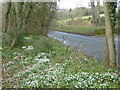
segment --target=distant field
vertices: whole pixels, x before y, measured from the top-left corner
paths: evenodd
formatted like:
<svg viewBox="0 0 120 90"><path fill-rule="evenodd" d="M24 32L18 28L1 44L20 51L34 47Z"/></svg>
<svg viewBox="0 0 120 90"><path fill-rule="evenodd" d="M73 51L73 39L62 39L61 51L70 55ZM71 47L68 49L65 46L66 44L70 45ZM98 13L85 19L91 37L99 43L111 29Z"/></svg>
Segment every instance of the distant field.
<svg viewBox="0 0 120 90"><path fill-rule="evenodd" d="M64 19L62 20L58 20L57 22L61 24L65 23L73 19ZM90 16L86 16L80 17L83 19L87 19L92 17L91 14ZM104 14L100 14L100 17L104 17ZM80 18L75 18L72 20L76 20Z"/></svg>
<svg viewBox="0 0 120 90"><path fill-rule="evenodd" d="M91 16L83 16L82 19L87 19L93 17ZM100 14L100 17L104 17L104 14Z"/></svg>

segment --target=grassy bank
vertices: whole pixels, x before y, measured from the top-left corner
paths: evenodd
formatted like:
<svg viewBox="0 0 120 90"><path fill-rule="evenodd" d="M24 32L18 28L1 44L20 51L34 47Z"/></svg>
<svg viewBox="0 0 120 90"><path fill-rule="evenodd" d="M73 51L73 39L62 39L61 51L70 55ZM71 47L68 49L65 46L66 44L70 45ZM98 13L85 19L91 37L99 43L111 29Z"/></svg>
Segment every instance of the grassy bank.
<svg viewBox="0 0 120 90"><path fill-rule="evenodd" d="M76 33L80 34L93 35L101 35L105 33L105 27L104 26L100 26L86 27L76 26L68 25L65 25L58 27L53 30L55 30L67 32Z"/></svg>
<svg viewBox="0 0 120 90"><path fill-rule="evenodd" d="M57 88L61 87L78 88L78 87L83 88L114 88L118 87L118 78L116 73L118 69L103 66L101 61L99 61L89 58L76 50L70 47L65 46L60 42L51 38L50 38L43 36L28 36L24 37L24 44L23 46L15 47L16 48L12 49L11 50L9 46L4 46L4 47L0 49L4 53L2 54L3 60L3 87L8 88L16 87L17 88L22 87L26 88L33 87L57 87Z"/></svg>

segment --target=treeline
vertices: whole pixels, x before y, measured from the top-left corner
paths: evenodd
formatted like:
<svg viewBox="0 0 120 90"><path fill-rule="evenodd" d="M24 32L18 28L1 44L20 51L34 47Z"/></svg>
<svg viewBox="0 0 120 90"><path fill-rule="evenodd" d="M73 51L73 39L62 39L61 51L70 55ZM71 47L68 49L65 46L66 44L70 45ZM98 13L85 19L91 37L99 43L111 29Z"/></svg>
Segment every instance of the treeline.
<svg viewBox="0 0 120 90"><path fill-rule="evenodd" d="M55 17L56 7L56 2L7 2L2 5L3 9L3 23L4 21L3 27L3 31L5 34L9 34L12 38L11 45L10 43L11 47L14 47L17 43L20 37L21 39L23 35L28 34L38 34L47 35L49 27L50 26L52 21L53 21Z"/></svg>

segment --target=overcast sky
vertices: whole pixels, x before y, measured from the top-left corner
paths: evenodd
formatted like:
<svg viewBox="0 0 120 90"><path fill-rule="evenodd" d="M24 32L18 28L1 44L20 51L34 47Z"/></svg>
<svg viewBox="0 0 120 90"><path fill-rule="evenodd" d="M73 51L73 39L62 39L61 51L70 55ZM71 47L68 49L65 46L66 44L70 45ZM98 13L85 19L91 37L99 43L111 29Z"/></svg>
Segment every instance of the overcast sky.
<svg viewBox="0 0 120 90"><path fill-rule="evenodd" d="M76 7L89 7L90 4L89 3L90 3L90 0L60 0L60 2L58 3L58 7L62 9L70 9L70 8L76 8ZM102 3L104 0L100 0ZM0 2L5 0L0 0ZM40 0L36 0L36 1L40 1ZM41 1L44 1L44 0L41 0ZM103 4L101 3L101 5ZM120 0L117 1L120 1ZM47 0L46 0L47 1ZM49 1L49 0L48 0ZM96 0L97 1L97 0ZM113 1L114 1L114 0Z"/></svg>
<svg viewBox="0 0 120 90"><path fill-rule="evenodd" d="M84 7L88 7L88 2L89 4L90 0L61 0L59 4L58 2L58 6L61 8L67 9L74 8L78 6Z"/></svg>
<svg viewBox="0 0 120 90"><path fill-rule="evenodd" d="M61 8L67 9L79 7L90 7L90 1L92 0L61 0L59 4L58 2L58 6ZM100 0L100 5L104 5L102 4L104 0ZM93 0L93 1L94 1L95 0ZM97 1L98 0L96 0L96 1Z"/></svg>

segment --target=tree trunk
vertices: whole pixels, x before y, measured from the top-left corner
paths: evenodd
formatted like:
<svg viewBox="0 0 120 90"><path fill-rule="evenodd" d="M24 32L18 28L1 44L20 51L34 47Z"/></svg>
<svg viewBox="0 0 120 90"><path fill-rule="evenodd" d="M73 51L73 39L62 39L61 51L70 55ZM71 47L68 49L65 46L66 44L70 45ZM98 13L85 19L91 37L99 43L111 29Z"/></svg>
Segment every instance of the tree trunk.
<svg viewBox="0 0 120 90"><path fill-rule="evenodd" d="M13 3L9 2L7 4L7 11L5 15L5 21L6 19L5 23L6 22L4 30L4 32L6 32L8 28L9 20L9 16L12 4Z"/></svg>
<svg viewBox="0 0 120 90"><path fill-rule="evenodd" d="M105 18L106 30L106 34L107 42L106 42L108 45L109 56L110 66L116 66L116 56L114 44L114 39L112 31L112 26L110 18L110 14L108 8L108 3L106 2L104 2L104 10Z"/></svg>
<svg viewBox="0 0 120 90"><path fill-rule="evenodd" d="M105 66L109 66L109 61L110 63L109 58L109 52L108 47L107 38L105 38L106 42L105 40L105 55L104 64Z"/></svg>
<svg viewBox="0 0 120 90"><path fill-rule="evenodd" d="M99 10L100 0L98 0L97 5L96 7L95 4L95 0L91 0L91 5L92 17L92 23L93 23L97 26L99 22L100 15L99 14Z"/></svg>
<svg viewBox="0 0 120 90"><path fill-rule="evenodd" d="M120 35L119 37L120 33L120 16L118 18L118 24L117 22L118 26L118 62L119 72L120 70L120 50L119 52L120 48ZM118 14L120 15L120 8L118 8ZM119 7L120 7L120 6L119 5Z"/></svg>
<svg viewBox="0 0 120 90"><path fill-rule="evenodd" d="M91 5L92 17L92 23L95 23L96 22L95 17L95 12L96 12L94 3L95 2L91 1Z"/></svg>
<svg viewBox="0 0 120 90"><path fill-rule="evenodd" d="M96 16L97 24L96 22L97 26L99 24L100 14L100 0L97 0L96 12Z"/></svg>
<svg viewBox="0 0 120 90"><path fill-rule="evenodd" d="M17 33L11 44L11 48L13 48L15 46L18 36L18 35Z"/></svg>

